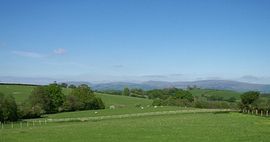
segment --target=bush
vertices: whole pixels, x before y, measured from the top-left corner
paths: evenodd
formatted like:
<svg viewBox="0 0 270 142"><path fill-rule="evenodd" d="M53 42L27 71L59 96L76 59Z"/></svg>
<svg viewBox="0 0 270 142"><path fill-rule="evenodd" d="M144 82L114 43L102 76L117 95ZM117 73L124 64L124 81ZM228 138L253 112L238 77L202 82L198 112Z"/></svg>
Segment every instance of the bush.
<svg viewBox="0 0 270 142"><path fill-rule="evenodd" d="M162 104L162 100L160 99L154 99L152 105L155 106L161 106Z"/></svg>
<svg viewBox="0 0 270 142"><path fill-rule="evenodd" d="M207 101L197 100L199 101L195 101L193 105L193 106L197 108L201 108L216 109L226 109L237 108L237 104L233 103L231 103L224 101Z"/></svg>
<svg viewBox="0 0 270 142"><path fill-rule="evenodd" d="M59 85L54 83L47 86L39 86L35 88L34 89L29 97L30 106L33 107L37 105L43 110L45 110L45 113L54 113L59 111L59 107L60 109L63 105L65 98L64 94L62 93L62 89Z"/></svg>
<svg viewBox="0 0 270 142"><path fill-rule="evenodd" d="M46 113L45 112L42 108L41 105L35 104L37 105L32 106L25 104L24 103L21 107L20 112L19 110L20 116L20 118L26 119L33 118L40 118L42 114Z"/></svg>
<svg viewBox="0 0 270 142"><path fill-rule="evenodd" d="M236 98L234 97L231 97L225 101L232 102L236 102Z"/></svg>
<svg viewBox="0 0 270 142"><path fill-rule="evenodd" d="M77 109L79 106L79 109L83 110L100 109L104 109L105 107L104 103L103 102L100 98L96 97L91 89L91 88L84 84L83 84L72 90L72 91L69 98L66 100L65 104L68 105L66 108L68 107L72 109ZM69 111L71 111L70 109Z"/></svg>
<svg viewBox="0 0 270 142"><path fill-rule="evenodd" d="M266 98L261 98L257 99L256 101L254 101L252 105L253 109L264 110L270 110L270 99Z"/></svg>
<svg viewBox="0 0 270 142"><path fill-rule="evenodd" d="M10 121L15 121L19 119L17 111L18 111L17 109L17 105L13 96L5 96L4 94L0 93L0 120L1 122Z"/></svg>
<svg viewBox="0 0 270 142"><path fill-rule="evenodd" d="M66 101L64 103L64 110L66 111L70 111L83 110L84 104L81 102L79 100L76 96L72 95L68 95L66 98Z"/></svg>

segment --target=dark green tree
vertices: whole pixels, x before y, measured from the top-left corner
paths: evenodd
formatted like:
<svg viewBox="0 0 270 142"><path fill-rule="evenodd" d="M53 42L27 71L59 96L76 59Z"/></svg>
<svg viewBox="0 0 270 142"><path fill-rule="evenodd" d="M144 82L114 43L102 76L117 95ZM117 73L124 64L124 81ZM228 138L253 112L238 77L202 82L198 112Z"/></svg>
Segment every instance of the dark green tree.
<svg viewBox="0 0 270 142"><path fill-rule="evenodd" d="M181 90L178 90L175 94L174 98L177 99L185 99L191 102L194 100L194 99L191 93L187 91L183 90L179 89Z"/></svg>
<svg viewBox="0 0 270 142"><path fill-rule="evenodd" d="M38 106L41 108L41 112L38 112L41 114L47 112L51 112L52 108L53 109L51 105L51 101L52 101L49 95L49 93L45 86L39 86L35 88L34 88L30 96L29 97L30 106L26 106L29 104L25 103L24 106L25 108L24 109L26 114L27 112L26 110L30 108L34 107L34 108ZM32 116L32 113L31 114Z"/></svg>
<svg viewBox="0 0 270 142"><path fill-rule="evenodd" d="M73 89L70 95L77 97L78 101L83 104L83 109L87 109L85 110L92 109L102 109L104 108L104 104L101 99L96 97L94 93L88 85L82 84L81 86L80 84L77 88Z"/></svg>
<svg viewBox="0 0 270 142"><path fill-rule="evenodd" d="M236 102L236 98L235 97L231 97L229 98L225 101L232 102Z"/></svg>
<svg viewBox="0 0 270 142"><path fill-rule="evenodd" d="M68 84L66 83L61 83L60 86L64 88L67 88L68 86Z"/></svg>
<svg viewBox="0 0 270 142"><path fill-rule="evenodd" d="M67 87L72 89L76 88L76 86L72 84Z"/></svg>
<svg viewBox="0 0 270 142"><path fill-rule="evenodd" d="M255 107L252 105L254 105L253 103L257 100L259 99L260 95L260 93L255 91L250 91L248 92L247 92L241 95L241 102L240 107L243 108L250 108L248 109Z"/></svg>
<svg viewBox="0 0 270 142"><path fill-rule="evenodd" d="M0 120L1 122L10 121L14 121L18 120L18 116L17 111L18 113L17 106L17 105L13 96L10 95L6 96L4 94L0 93Z"/></svg>
<svg viewBox="0 0 270 142"><path fill-rule="evenodd" d="M50 112L55 112L59 111L59 110L63 104L65 99L65 97L63 93L62 94L62 90L61 86L55 83L54 83L52 84L51 84L47 86L46 87L46 91L48 92L50 100L50 110L51 108Z"/></svg>
<svg viewBox="0 0 270 142"><path fill-rule="evenodd" d="M78 97L77 97L73 95L69 95L66 97L66 101L64 103L64 110L67 111L71 111L82 110L84 106L84 105L83 103L79 101Z"/></svg>
<svg viewBox="0 0 270 142"><path fill-rule="evenodd" d="M63 95L61 86L55 83L45 86L39 86L35 88L29 98L30 106L33 107L40 107L42 112L44 109L45 113L54 113L59 111L63 105L65 98L64 93Z"/></svg>
<svg viewBox="0 0 270 142"><path fill-rule="evenodd" d="M247 92L242 95L241 96L241 102L246 105L252 104L252 103L258 99L259 99L260 93L255 91L251 91Z"/></svg>
<svg viewBox="0 0 270 142"><path fill-rule="evenodd" d="M126 87L126 89L125 87L122 93L123 96L129 96L130 95L130 91L129 88Z"/></svg>

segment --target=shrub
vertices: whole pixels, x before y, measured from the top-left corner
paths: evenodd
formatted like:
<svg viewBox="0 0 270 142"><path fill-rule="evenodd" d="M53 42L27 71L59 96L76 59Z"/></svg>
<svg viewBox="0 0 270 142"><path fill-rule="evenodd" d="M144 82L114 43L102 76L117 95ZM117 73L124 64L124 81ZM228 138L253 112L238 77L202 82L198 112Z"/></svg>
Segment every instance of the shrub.
<svg viewBox="0 0 270 142"><path fill-rule="evenodd" d="M5 96L4 94L0 93L0 120L1 122L10 121L14 121L18 120L19 116L18 118L17 108L17 105L13 96Z"/></svg>

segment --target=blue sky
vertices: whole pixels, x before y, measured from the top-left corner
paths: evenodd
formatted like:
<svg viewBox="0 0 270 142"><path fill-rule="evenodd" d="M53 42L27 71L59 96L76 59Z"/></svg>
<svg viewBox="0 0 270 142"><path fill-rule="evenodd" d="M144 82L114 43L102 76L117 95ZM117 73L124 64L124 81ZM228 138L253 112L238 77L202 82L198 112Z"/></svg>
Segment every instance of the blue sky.
<svg viewBox="0 0 270 142"><path fill-rule="evenodd" d="M270 58L270 1L266 0L159 0L86 0L82 1L60 0L34 0L30 1L0 0L0 76L33 77L56 78L70 80L99 81L115 81L131 80L135 81L152 80L179 81L209 79L229 79L260 83L270 83L270 68L269 64Z"/></svg>

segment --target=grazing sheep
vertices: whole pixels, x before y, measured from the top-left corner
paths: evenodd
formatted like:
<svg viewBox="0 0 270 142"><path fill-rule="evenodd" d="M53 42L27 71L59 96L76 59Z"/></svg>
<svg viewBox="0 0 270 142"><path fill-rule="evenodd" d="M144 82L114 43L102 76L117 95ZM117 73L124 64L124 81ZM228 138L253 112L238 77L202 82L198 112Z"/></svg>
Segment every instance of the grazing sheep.
<svg viewBox="0 0 270 142"><path fill-rule="evenodd" d="M98 112L93 112L96 114L98 114Z"/></svg>
<svg viewBox="0 0 270 142"><path fill-rule="evenodd" d="M157 108L157 106L154 106L154 108Z"/></svg>
<svg viewBox="0 0 270 142"><path fill-rule="evenodd" d="M142 111L144 108L145 107L141 107Z"/></svg>
<svg viewBox="0 0 270 142"><path fill-rule="evenodd" d="M108 108L112 110L116 108L114 107L116 106L112 105Z"/></svg>

